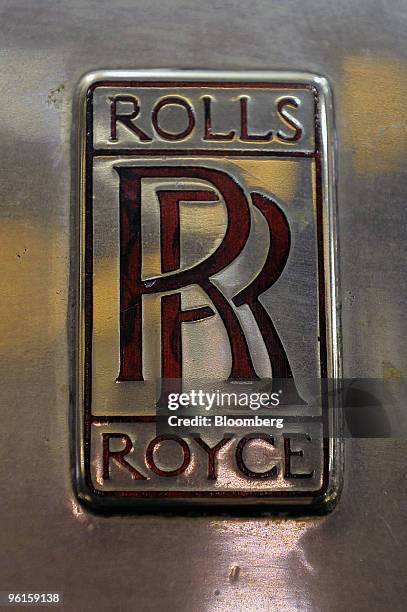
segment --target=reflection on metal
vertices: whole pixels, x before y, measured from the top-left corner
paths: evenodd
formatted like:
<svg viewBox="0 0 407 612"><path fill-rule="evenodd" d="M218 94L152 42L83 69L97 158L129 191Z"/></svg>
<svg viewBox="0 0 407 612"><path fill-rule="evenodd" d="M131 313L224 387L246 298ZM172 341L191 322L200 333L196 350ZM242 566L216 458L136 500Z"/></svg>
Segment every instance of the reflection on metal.
<svg viewBox="0 0 407 612"><path fill-rule="evenodd" d="M349 117L344 135L345 144L352 150L352 159L356 172L361 175L372 175L376 173L389 174L404 167L404 159L407 153L407 70L404 62L375 55L374 57L364 56L350 56L344 58L342 69L344 76L344 87L340 90L345 115Z"/></svg>
<svg viewBox="0 0 407 612"><path fill-rule="evenodd" d="M340 449L336 439L337 414L331 405L312 413L306 379L339 376L336 253L333 194L331 97L326 79L309 74L264 72L226 73L137 71L92 73L81 82L79 96L80 300L78 331L78 383L76 403L77 488L80 499L95 508L120 510L155 503L158 508L171 508L182 502L201 507L210 504L332 506L340 487ZM290 379L298 392L297 414L304 417L303 436L266 437L263 430L226 438L227 431L211 431L202 436L159 436L156 431L156 407L161 392L156 380L254 380L258 378ZM216 470L211 471L203 441L216 451ZM307 429L307 418L320 421L317 429Z"/></svg>

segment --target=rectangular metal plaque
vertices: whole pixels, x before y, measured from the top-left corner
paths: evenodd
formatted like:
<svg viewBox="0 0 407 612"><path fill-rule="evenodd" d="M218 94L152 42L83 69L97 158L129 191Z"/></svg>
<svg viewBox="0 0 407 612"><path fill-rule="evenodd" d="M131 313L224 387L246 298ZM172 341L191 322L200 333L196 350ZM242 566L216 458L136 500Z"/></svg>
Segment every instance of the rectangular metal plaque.
<svg viewBox="0 0 407 612"><path fill-rule="evenodd" d="M150 507L169 509L186 504L201 507L234 505L332 507L339 490L340 446L337 439L338 410L332 397L322 394L316 402L315 391L322 379L340 378L336 297L337 287L333 192L331 97L326 79L311 74L272 72L215 72L167 71L95 72L82 80L79 93L79 149L80 253L75 417L76 485L79 498L93 508L118 511Z"/></svg>

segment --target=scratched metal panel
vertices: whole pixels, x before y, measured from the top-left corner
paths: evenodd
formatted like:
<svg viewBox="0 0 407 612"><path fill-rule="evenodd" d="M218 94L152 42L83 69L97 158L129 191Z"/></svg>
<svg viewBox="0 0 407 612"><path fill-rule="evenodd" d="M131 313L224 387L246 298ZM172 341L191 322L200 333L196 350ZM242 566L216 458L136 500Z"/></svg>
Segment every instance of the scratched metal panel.
<svg viewBox="0 0 407 612"><path fill-rule="evenodd" d="M338 196L341 256L344 376L394 378L404 374L407 365L405 274L405 214L407 131L407 8L402 0L292 0L281 4L268 0L208 2L166 1L69 2L0 1L0 51L2 163L0 169L2 280L1 318L2 430L1 589L64 590L67 609L208 610L355 610L403 609L406 592L405 468L406 442L401 440L347 441L345 488L337 509L329 516L294 519L205 517L201 518L122 517L104 518L87 514L75 505L70 478L68 405L69 401L68 288L73 206L71 133L73 92L82 73L102 67L127 69L161 67L305 70L327 76L334 93L338 142Z"/></svg>

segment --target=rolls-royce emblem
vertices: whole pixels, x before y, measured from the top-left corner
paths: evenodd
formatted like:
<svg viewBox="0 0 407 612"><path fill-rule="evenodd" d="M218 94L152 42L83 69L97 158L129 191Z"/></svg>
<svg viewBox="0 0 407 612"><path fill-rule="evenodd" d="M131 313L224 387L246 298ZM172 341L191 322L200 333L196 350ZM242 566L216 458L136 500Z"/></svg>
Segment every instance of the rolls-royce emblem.
<svg viewBox="0 0 407 612"><path fill-rule="evenodd" d="M315 393L323 380L339 378L338 327L336 308L335 219L332 198L331 98L326 80L315 75L292 73L213 73L154 71L92 73L81 82L79 94L80 306L78 310L78 332L75 442L77 451L76 486L80 500L94 508L127 510L144 505L166 510L184 503L200 507L233 505L306 506L333 505L339 486L336 402L329 393Z"/></svg>

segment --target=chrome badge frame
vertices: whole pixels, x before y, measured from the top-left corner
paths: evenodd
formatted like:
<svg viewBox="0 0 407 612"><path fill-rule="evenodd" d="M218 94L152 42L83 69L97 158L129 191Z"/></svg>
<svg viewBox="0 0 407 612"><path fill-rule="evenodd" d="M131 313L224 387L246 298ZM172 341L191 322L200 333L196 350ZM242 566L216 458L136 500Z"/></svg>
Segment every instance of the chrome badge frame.
<svg viewBox="0 0 407 612"><path fill-rule="evenodd" d="M153 229L160 205L153 204L155 168L167 194L183 185L183 193L207 189L208 178L218 171L229 174L248 196L271 194L286 215L291 232L292 254L276 285L269 287L270 301L264 301L268 316L274 319L293 370L293 377L339 379L341 374L334 170L334 137L331 93L326 78L306 73L257 71L233 72L163 70L97 71L82 78L77 98L78 135L77 156L79 218L76 347L74 405L75 486L80 502L95 510L124 512L139 509L172 510L177 508L222 509L240 506L261 509L331 509L341 488L342 458L340 438L340 410L336 398L329 397L319 416L322 428L309 455L318 464L311 479L300 479L303 453L295 444L273 448L272 460L280 467L278 479L250 478L248 474L266 474L268 445L259 437L250 469L239 472L238 450L241 433L232 438L217 454L217 478L212 478L199 463L206 464L208 458L190 438L157 435L153 396L156 387L158 352L148 358L148 347L164 341L153 329L158 311L153 292L139 300L150 313L140 317L144 345L139 357L149 362L146 383L129 373L135 365L128 366L120 339L123 322L123 216L119 218L119 193L128 174L140 172L146 180L148 210L140 216L141 247L147 262L139 276L147 292L150 281L159 277L160 234ZM226 238L225 197L215 211L199 209L200 224L213 233L199 237L186 213L183 218L193 240L183 235L178 267L183 273L201 261L207 239L213 254ZM259 231L245 255L240 289L251 284L250 266L267 258L264 221L251 209L250 231ZM205 331L195 341L202 351L191 350L189 378L202 378L202 353L211 351L205 343ZM184 291L181 312L209 308L200 293ZM255 338L249 348L256 369L265 379L271 374L262 361L266 354ZM226 294L239 270L228 260L229 276L217 276L217 287ZM227 371L233 361L227 350L227 356L208 367L210 377ZM223 345L228 343L221 322L212 322L208 332ZM284 475L285 451L294 464L291 483ZM269 104L274 105L272 130L268 131L264 119ZM162 296L170 297L175 288L163 286L157 301L159 310ZM161 264L161 279L172 271ZM250 462L247 435L245 467ZM181 450L182 465L172 456ZM304 421L317 418L311 409ZM284 313L292 321L285 328ZM193 346L194 338L187 336L187 344ZM295 424L290 433L298 436ZM213 108L220 108L216 120Z"/></svg>

